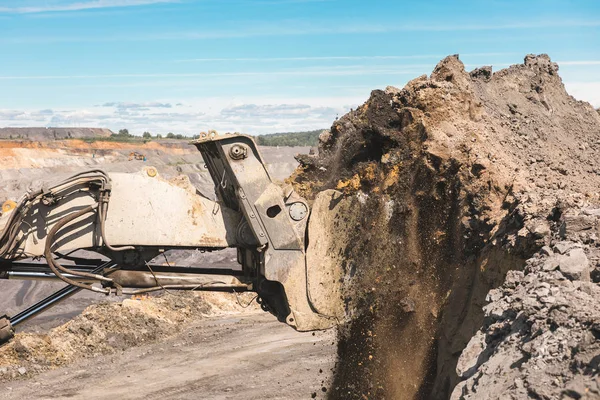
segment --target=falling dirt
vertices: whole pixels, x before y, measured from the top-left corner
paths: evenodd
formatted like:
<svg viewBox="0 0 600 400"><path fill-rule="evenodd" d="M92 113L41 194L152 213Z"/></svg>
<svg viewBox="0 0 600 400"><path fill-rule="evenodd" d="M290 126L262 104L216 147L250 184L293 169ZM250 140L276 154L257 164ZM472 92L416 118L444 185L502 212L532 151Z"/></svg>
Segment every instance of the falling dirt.
<svg viewBox="0 0 600 400"><path fill-rule="evenodd" d="M599 205L600 165L600 117L592 106L568 96L558 74L558 66L545 55L529 56L521 64L493 73L489 66L468 73L456 55L442 60L429 77L422 76L409 82L404 89L375 90L365 104L336 121L330 131L320 136L319 155L298 157L302 165L291 179L298 191L310 199L324 189L337 189L345 195L339 202L348 212L331 233L337 248L342 248L343 287L347 321L339 330L338 363L335 380L329 392L331 399L448 399L461 379L454 398L484 398L478 380L497 379L488 398L519 398L513 381L499 381L487 361L501 363L509 360L490 357L498 347L494 344L474 353L468 373L456 367L462 352L479 329L489 329L488 312L483 310L489 290L502 286L509 271L524 271L523 280L534 271L524 267L542 248L558 241L557 227L568 209ZM546 391L558 397L581 370L583 377L573 396L598 396L598 358L588 357L575 366L565 359L558 385ZM541 398L555 398L535 392L524 367L519 374L520 385ZM591 321L578 324L587 340L598 340ZM598 244L598 235L581 242L588 257ZM592 302L586 302L581 313L600 315ZM521 355L520 342L514 341L510 351ZM562 274L548 284L551 288L567 278ZM532 312L527 323L543 317ZM494 335L488 335L487 343L493 343ZM506 368L519 369L519 363Z"/></svg>

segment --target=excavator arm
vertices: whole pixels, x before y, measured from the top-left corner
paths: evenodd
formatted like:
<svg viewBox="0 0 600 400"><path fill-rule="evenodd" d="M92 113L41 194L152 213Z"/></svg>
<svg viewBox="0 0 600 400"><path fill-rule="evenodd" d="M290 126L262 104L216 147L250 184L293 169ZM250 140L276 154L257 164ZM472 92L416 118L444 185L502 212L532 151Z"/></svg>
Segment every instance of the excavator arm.
<svg viewBox="0 0 600 400"><path fill-rule="evenodd" d="M242 135L218 135L212 132L193 142L200 152L215 185L216 201L205 197L194 188L186 177L168 181L161 178L155 168L147 167L137 174L108 174L100 170L85 171L53 186L27 193L18 202L8 203L0 217L0 279L59 279L68 284L65 288L17 316L0 318L0 341L11 338L15 326L80 290L89 290L105 294L136 294L165 289L255 292L263 309L272 313L281 321L301 331L329 328L335 324L336 316L320 314L310 300L306 251L307 228L310 212L309 205L289 187L285 189L272 182L264 163L252 138ZM229 247L237 248L239 269L223 269L150 264L154 258L167 250L180 249L220 250ZM69 256L79 250L86 250L103 255L101 260Z"/></svg>

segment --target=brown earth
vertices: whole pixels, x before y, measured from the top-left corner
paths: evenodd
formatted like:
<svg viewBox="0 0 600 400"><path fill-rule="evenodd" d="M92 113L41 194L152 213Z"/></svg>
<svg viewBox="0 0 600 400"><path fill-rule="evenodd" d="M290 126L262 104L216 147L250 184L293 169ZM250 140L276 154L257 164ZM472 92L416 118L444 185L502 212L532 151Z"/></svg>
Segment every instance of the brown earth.
<svg viewBox="0 0 600 400"><path fill-rule="evenodd" d="M152 297L145 300L135 300L127 299L122 302L106 302L88 307L83 313L67 323L51 330L47 334L29 333L18 333L12 341L2 347L0 354L0 369L5 369L0 379L11 379L19 376L19 367L35 373L69 364L84 357L94 357L104 354L110 354L136 346L143 342L151 343L177 333L191 320L198 319L239 310L234 296L203 293L170 293L157 297ZM240 295L242 304L249 303L252 297ZM256 312L259 307L253 306L250 310Z"/></svg>
<svg viewBox="0 0 600 400"><path fill-rule="evenodd" d="M471 378L472 382L457 389L456 398L482 398L487 386L477 384L479 379L497 382L487 398L522 398L513 381L499 379L492 368L512 358L490 357L499 348L497 331L486 333L484 308L488 291L503 284L508 271L525 269L526 262L545 246L562 239L558 231L568 210L599 205L600 163L600 117L590 104L573 99L565 90L555 65L546 55L525 57L524 63L493 73L488 66L468 73L456 55L442 60L429 77L424 75L408 83L403 89L389 87L384 91L374 90L366 103L335 122L330 131L320 137L319 155L298 157L303 165L291 179L298 191L311 199L324 189L339 189L346 197L331 204L330 210L349 210L330 233L344 273L343 288L348 321L340 329L339 362L330 397L337 399L447 399L461 380ZM570 345L574 350L554 371L558 384L546 394L540 393L527 371L541 367L527 363L528 356L514 365L514 356L505 369L515 370L527 394L536 398L558 398L579 373L584 375L578 396L593 396L598 376L597 347L576 342ZM570 311L593 316L592 320L561 320L567 331L594 341L593 321L600 313L594 302L569 302ZM487 344L474 353L468 373L456 365L466 345L481 327ZM533 321L543 318L544 303L533 295L538 312L528 314L526 327L536 326ZM507 346L514 354L528 354L517 339ZM594 251L598 237L586 238L586 255ZM508 313L494 320L508 327L513 326ZM559 272L560 276L546 283L552 289L568 276ZM536 272L529 267L523 276L523 286ZM572 289L589 298L593 292L578 286ZM572 356L579 351L591 356L575 362ZM524 341L536 333L521 332Z"/></svg>

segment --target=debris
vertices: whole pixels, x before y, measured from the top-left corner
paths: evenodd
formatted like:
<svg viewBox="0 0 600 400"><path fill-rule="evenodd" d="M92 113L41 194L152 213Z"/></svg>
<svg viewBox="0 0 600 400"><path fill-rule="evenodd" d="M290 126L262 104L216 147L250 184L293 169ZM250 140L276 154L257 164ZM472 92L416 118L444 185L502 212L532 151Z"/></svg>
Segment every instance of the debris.
<svg viewBox="0 0 600 400"><path fill-rule="evenodd" d="M569 251L568 255L558 255L558 266L563 275L572 280L580 280L589 281L590 277L589 272L589 262L585 254L584 250L580 248L576 248Z"/></svg>

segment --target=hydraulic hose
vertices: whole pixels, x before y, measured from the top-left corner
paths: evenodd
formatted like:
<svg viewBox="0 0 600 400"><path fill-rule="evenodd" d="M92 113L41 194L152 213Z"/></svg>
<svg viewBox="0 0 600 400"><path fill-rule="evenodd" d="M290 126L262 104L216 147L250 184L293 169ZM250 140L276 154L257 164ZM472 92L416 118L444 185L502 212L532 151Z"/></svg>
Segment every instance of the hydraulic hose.
<svg viewBox="0 0 600 400"><path fill-rule="evenodd" d="M87 207L77 212L71 214L65 217L55 224L47 236L45 247L45 255L48 265L55 275L65 282L76 287L106 294L110 294L110 289L97 288L97 287L79 282L64 276L60 271L79 276L91 278L97 280L111 281L110 279L102 276L88 273L70 270L62 266L54 260L51 249L53 244L55 234L67 224L84 215L95 211L98 207L98 203Z"/></svg>
<svg viewBox="0 0 600 400"><path fill-rule="evenodd" d="M115 252L119 252L129 250L135 250L135 246L114 247L110 245L106 238L105 227L105 222L107 217L108 199L103 198L100 200L99 213L99 220L101 235L103 241L103 245L110 250Z"/></svg>
<svg viewBox="0 0 600 400"><path fill-rule="evenodd" d="M24 209L30 202L43 195L47 192L43 190L38 190L22 197L11 214L5 226L5 230L0 233L0 257L9 252L13 246L20 228L22 219L25 212ZM110 178L106 172L100 169L93 169L76 174L50 188L48 192L53 193L55 194L75 186L79 184L99 180L105 183L110 182Z"/></svg>

